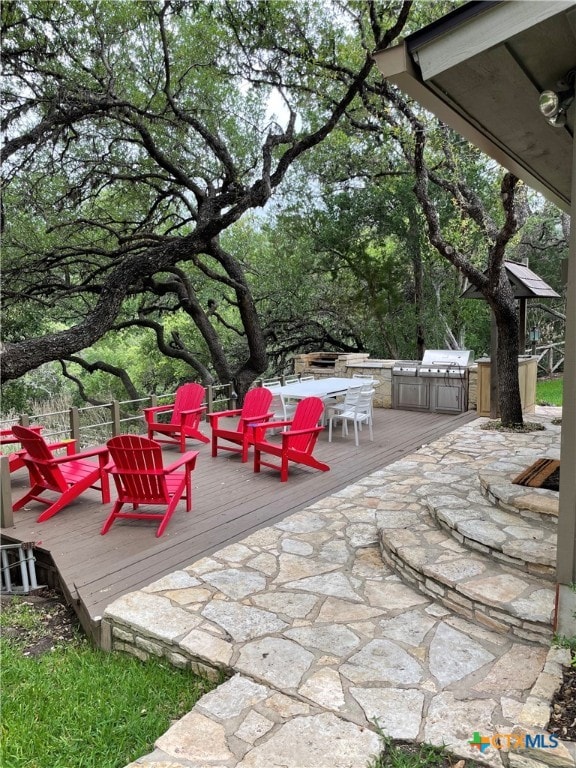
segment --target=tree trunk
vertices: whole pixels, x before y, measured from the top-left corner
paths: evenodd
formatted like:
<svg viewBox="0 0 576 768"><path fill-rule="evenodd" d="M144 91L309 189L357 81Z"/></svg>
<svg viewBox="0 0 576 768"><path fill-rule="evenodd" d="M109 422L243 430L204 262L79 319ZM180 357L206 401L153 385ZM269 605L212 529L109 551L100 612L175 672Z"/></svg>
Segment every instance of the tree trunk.
<svg viewBox="0 0 576 768"><path fill-rule="evenodd" d="M423 264L419 234L419 221L416 213L411 206L409 209L409 233L411 244L412 262L414 277L414 296L416 323L416 337L417 359L422 360L426 346L425 330L423 318L424 314L423 300L424 292Z"/></svg>
<svg viewBox="0 0 576 768"><path fill-rule="evenodd" d="M494 311L498 333L497 362L499 380L498 397L502 425L506 427L522 425L523 421L518 372L519 341L518 332L518 320L514 305L500 303L494 307Z"/></svg>

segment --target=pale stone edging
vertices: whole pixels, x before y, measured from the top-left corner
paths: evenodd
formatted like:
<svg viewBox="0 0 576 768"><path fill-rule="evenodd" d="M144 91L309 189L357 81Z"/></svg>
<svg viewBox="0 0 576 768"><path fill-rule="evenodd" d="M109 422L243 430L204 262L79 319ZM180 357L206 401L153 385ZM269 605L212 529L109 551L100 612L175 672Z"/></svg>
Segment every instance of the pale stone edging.
<svg viewBox="0 0 576 768"><path fill-rule="evenodd" d="M515 513L526 519L534 521L540 520L545 521L557 522L559 501L556 493L547 489L535 488L513 484L512 479L518 473L500 472L493 470L478 472L481 493L491 502L505 511Z"/></svg>
<svg viewBox="0 0 576 768"><path fill-rule="evenodd" d="M380 531L381 552L383 561L393 568L406 583L417 588L420 592L439 602L448 609L491 630L527 641L546 645L552 638L552 629L550 624L523 620L464 596L456 589L415 569L400 556L387 537L388 531Z"/></svg>
<svg viewBox="0 0 576 768"><path fill-rule="evenodd" d="M570 649L553 647L549 650L544 667L537 679L520 713L519 725L512 731L522 737L528 732L532 735L543 734L545 738L549 735L546 729L550 716L550 705L552 698L563 682L563 668L570 665ZM509 752L509 768L538 768L552 766L556 768L573 768L576 764L576 743L560 741L555 749L520 749Z"/></svg>
<svg viewBox="0 0 576 768"><path fill-rule="evenodd" d="M555 558L549 557L550 562L544 562L540 554L538 561L535 557L531 560L506 554L501 550L501 545L506 542L490 541L489 533L482 542L461 532L459 528L459 523L453 520L432 504L428 502L428 508L432 517L441 528L446 531L457 541L465 547L484 553L501 562L539 577L555 582L556 567ZM480 521L478 514L470 516L469 520Z"/></svg>

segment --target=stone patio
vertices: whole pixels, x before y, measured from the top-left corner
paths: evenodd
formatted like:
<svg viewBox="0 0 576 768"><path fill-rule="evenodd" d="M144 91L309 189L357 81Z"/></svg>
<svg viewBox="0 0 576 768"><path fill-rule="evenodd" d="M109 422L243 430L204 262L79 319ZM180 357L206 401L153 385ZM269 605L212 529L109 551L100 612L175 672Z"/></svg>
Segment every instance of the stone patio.
<svg viewBox="0 0 576 768"><path fill-rule="evenodd" d="M535 513L531 517L499 504L495 481L541 456L556 457L560 429L551 424L550 412L532 417L547 424L545 432L510 434L480 430L481 418L309 508L110 604L102 621L114 648L144 658L164 656L174 665L226 680L156 741L155 751L130 765L165 768L200 766L316 768L362 768L381 747L375 724L390 738L447 745L454 754L493 766L529 768L544 764L574 766L576 745L565 743L554 749L481 750L469 744L475 734L545 733L550 701L559 683L569 652L550 648L554 599L554 522ZM481 484L479 473L492 479Z"/></svg>

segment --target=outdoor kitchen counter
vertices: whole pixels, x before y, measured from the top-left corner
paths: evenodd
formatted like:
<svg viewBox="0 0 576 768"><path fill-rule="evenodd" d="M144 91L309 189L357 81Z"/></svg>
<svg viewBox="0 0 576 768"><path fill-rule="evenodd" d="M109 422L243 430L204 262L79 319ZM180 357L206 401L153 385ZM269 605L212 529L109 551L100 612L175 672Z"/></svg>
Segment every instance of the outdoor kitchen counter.
<svg viewBox="0 0 576 768"><path fill-rule="evenodd" d="M524 355L518 357L520 391L522 408L523 413L535 413L538 356ZM490 416L491 359L487 357L477 359L477 406L478 416Z"/></svg>

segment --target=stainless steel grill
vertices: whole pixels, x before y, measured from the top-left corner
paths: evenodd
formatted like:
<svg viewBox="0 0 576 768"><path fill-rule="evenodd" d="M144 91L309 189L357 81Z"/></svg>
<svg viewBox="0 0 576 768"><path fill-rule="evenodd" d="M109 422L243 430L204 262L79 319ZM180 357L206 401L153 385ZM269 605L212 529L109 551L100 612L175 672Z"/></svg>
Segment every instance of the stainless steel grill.
<svg viewBox="0 0 576 768"><path fill-rule="evenodd" d="M422 361L400 360L395 363L392 369L392 408L452 413L462 412L468 408L468 370L474 361L474 353L469 350L427 350L424 355Z"/></svg>

